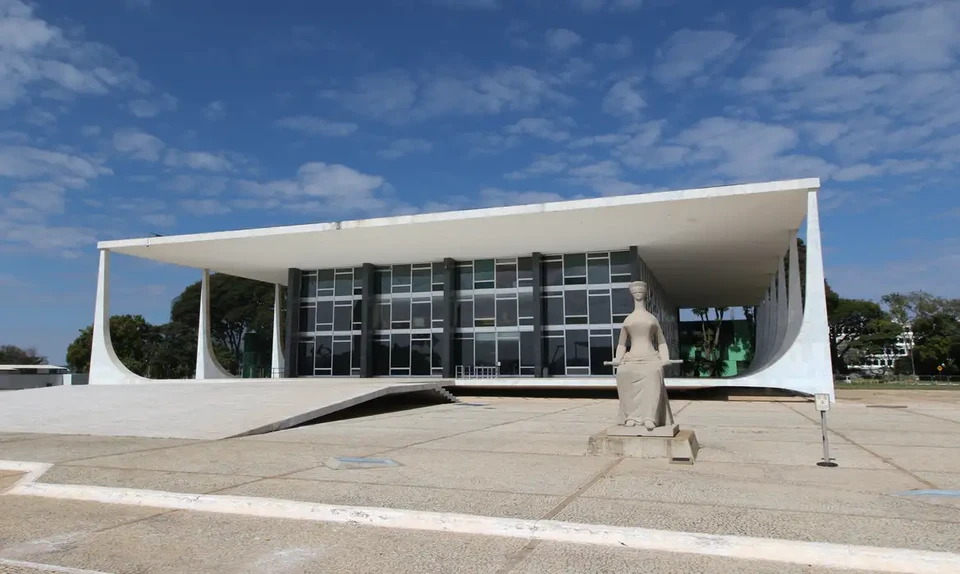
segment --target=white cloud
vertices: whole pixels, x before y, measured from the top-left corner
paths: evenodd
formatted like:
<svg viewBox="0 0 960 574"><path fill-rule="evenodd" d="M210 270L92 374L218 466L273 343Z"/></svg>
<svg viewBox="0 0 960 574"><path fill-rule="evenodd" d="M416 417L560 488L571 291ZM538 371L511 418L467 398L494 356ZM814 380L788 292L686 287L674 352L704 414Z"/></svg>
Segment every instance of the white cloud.
<svg viewBox="0 0 960 574"><path fill-rule="evenodd" d="M630 38L626 36L622 36L615 43L599 43L594 46L594 53L599 57L613 59L624 59L631 55L633 46Z"/></svg>
<svg viewBox="0 0 960 574"><path fill-rule="evenodd" d="M233 210L223 201L211 199L187 199L179 202L182 209L187 212L194 215L219 215L229 213Z"/></svg>
<svg viewBox="0 0 960 574"><path fill-rule="evenodd" d="M25 122L38 126L46 126L54 124L57 122L56 116L48 111L37 108L31 108L24 117Z"/></svg>
<svg viewBox="0 0 960 574"><path fill-rule="evenodd" d="M709 65L722 59L735 46L736 36L730 32L715 30L695 30L683 29L674 33L658 51L653 73L654 78L665 84L672 84L704 73Z"/></svg>
<svg viewBox="0 0 960 574"><path fill-rule="evenodd" d="M480 189L479 196L479 204L484 207L494 207L516 205L525 205L555 202L564 200L565 198L559 194L553 192L533 191L529 190L525 191L506 190L494 187Z"/></svg>
<svg viewBox="0 0 960 574"><path fill-rule="evenodd" d="M221 101L212 101L203 108L203 114L207 120L214 121L224 118L226 114L226 105Z"/></svg>
<svg viewBox="0 0 960 574"><path fill-rule="evenodd" d="M328 164L320 162L312 162L302 165L298 170L296 179L278 180L264 182L248 181L237 181L237 187L252 199L235 205L248 208L261 207L266 204L296 209L344 212L361 212L380 211L389 204L383 194L389 189L386 181L382 176L368 175L341 164Z"/></svg>
<svg viewBox="0 0 960 574"><path fill-rule="evenodd" d="M208 152L198 151L183 151L176 149L169 149L164 158L164 164L173 167L186 167L197 170L214 171L229 171L233 169L233 163L225 157L223 153L216 154Z"/></svg>
<svg viewBox="0 0 960 574"><path fill-rule="evenodd" d="M566 171L570 166L582 163L590 159L586 154L573 154L561 152L554 154L537 154L533 162L525 168L507 173L504 177L510 180L519 180L537 177L560 174Z"/></svg>
<svg viewBox="0 0 960 574"><path fill-rule="evenodd" d="M545 45L548 51L558 55L563 54L579 46L583 41L581 36L570 30L566 29L550 29L545 34Z"/></svg>
<svg viewBox="0 0 960 574"><path fill-rule="evenodd" d="M470 156L485 155L495 155L500 154L509 149L516 147L520 142L520 138L516 136L497 133L471 132L461 136L461 140L469 149L468 153Z"/></svg>
<svg viewBox="0 0 960 574"><path fill-rule="evenodd" d="M138 99L128 102L127 106L130 113L139 118L149 118L154 117L165 111L172 111L176 109L178 102L176 98L169 94L163 94L156 100Z"/></svg>
<svg viewBox="0 0 960 574"><path fill-rule="evenodd" d="M81 128L81 134L86 137L95 137L100 135L102 131L102 127L95 125L86 125Z"/></svg>
<svg viewBox="0 0 960 574"><path fill-rule="evenodd" d="M30 179L45 178L67 187L83 187L87 182L100 176L111 174L111 170L102 166L95 160L58 151L53 151L25 146L2 146L0 150L0 177L7 177L17 179Z"/></svg>
<svg viewBox="0 0 960 574"><path fill-rule="evenodd" d="M640 79L635 77L618 81L610 88L603 101L602 106L603 111L611 115L632 117L638 115L640 111L647 106L646 102L639 92L635 87L639 83Z"/></svg>
<svg viewBox="0 0 960 574"><path fill-rule="evenodd" d="M38 211L44 214L62 214L65 209L65 187L51 182L28 182L19 185L10 193L9 198Z"/></svg>
<svg viewBox="0 0 960 574"><path fill-rule="evenodd" d="M595 12L603 10L620 11L626 11L640 9L643 5L643 0L571 0L571 4L575 7L585 12Z"/></svg>
<svg viewBox="0 0 960 574"><path fill-rule="evenodd" d="M113 139L114 148L119 152L128 156L133 159L155 162L159 160L162 151L165 147L164 142L155 136L139 130L135 128L124 128L114 132Z"/></svg>
<svg viewBox="0 0 960 574"><path fill-rule="evenodd" d="M67 32L37 17L33 7L19 0L4 0L0 6L0 108L6 108L27 97L28 86L38 85L42 95L67 99L76 94L103 94L118 90L147 91L150 85L138 77L136 64L103 45L83 40L78 33Z"/></svg>
<svg viewBox="0 0 960 574"><path fill-rule="evenodd" d="M603 146L616 145L624 142L630 139L629 134L615 133L583 137L572 141L567 145L572 149L579 149L594 146Z"/></svg>
<svg viewBox="0 0 960 574"><path fill-rule="evenodd" d="M344 137L353 134L358 128L357 124L346 122L335 122L312 116L298 116L294 117L288 117L280 119L275 122L276 126L303 132L312 135L320 135L330 137Z"/></svg>
<svg viewBox="0 0 960 574"><path fill-rule="evenodd" d="M399 139L392 142L389 147L378 151L377 156L383 159L394 160L413 154L422 153L426 153L432 150L433 144L427 140L414 138L410 139Z"/></svg>
<svg viewBox="0 0 960 574"><path fill-rule="evenodd" d="M524 118L511 125L504 128L505 133L513 135L528 135L549 141L556 142L560 142L568 140L571 136L568 131L558 127L553 120L542 118Z"/></svg>
<svg viewBox="0 0 960 574"><path fill-rule="evenodd" d="M468 9L491 10L499 9L499 4L498 0L428 0L435 5L458 9Z"/></svg>

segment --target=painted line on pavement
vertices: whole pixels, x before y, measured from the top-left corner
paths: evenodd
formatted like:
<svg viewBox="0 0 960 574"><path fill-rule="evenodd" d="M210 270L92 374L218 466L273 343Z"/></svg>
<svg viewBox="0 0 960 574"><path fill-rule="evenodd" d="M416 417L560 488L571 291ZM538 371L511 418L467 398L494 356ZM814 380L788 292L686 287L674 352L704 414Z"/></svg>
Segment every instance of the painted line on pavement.
<svg viewBox="0 0 960 574"><path fill-rule="evenodd" d="M40 571L49 572L55 572L65 574L112 574L106 572L82 569L73 568L47 564L0 558L0 565L12 566L24 568L28 568Z"/></svg>
<svg viewBox="0 0 960 574"><path fill-rule="evenodd" d="M905 549L872 547L727 535L704 534L642 528L583 524L546 520L517 519L397 509L333 505L257 497L192 494L86 485L65 485L22 481L5 494L147 507L260 517L364 525L377 527L516 538L562 543L569 543L808 565L828 568L870 570L880 572L928 574L960 571L960 554Z"/></svg>

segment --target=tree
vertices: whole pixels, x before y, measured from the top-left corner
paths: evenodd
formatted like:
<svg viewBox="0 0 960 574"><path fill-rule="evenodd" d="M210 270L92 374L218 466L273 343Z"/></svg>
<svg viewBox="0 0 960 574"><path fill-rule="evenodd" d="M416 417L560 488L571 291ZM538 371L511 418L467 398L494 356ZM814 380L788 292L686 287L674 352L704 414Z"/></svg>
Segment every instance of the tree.
<svg viewBox="0 0 960 574"><path fill-rule="evenodd" d="M694 373L698 375L706 374L709 376L718 377L722 376L726 365L722 351L719 347L721 327L725 313L730 309L724 308L712 308L714 316L712 325L708 326L708 319L710 312L710 308L693 308L692 312L701 319L701 334L699 344L700 355L695 360L693 366Z"/></svg>
<svg viewBox="0 0 960 574"><path fill-rule="evenodd" d="M210 276L210 296L211 334L218 357L222 354L218 347L223 347L229 351L228 360L223 362L224 366L234 372L238 372L241 359L243 336L248 331L270 331L272 326L273 302L273 285L261 282L217 273ZM174 299L171 308L171 321L196 328L199 321L201 281L187 286L182 293Z"/></svg>
<svg viewBox="0 0 960 574"><path fill-rule="evenodd" d="M47 358L39 355L35 347L22 348L14 345L2 345L0 348L0 365L40 365L47 364Z"/></svg>
<svg viewBox="0 0 960 574"><path fill-rule="evenodd" d="M110 333L113 347L120 361L129 369L136 374L143 376L147 375L151 355L158 338L157 328L151 325L140 315L118 315L110 317ZM80 331L80 335L67 348L67 364L74 372L85 373L89 371L92 348L93 330L92 325Z"/></svg>
<svg viewBox="0 0 960 574"><path fill-rule="evenodd" d="M881 353L884 349L893 346L901 331L877 303L867 300L833 297L828 299L830 344L834 370L843 373L848 372L847 359Z"/></svg>
<svg viewBox="0 0 960 574"><path fill-rule="evenodd" d="M918 374L929 375L935 375L939 374L952 375L960 372L960 328L960 320L946 312L942 311L920 317L914 322L915 354L916 367ZM944 371L938 371L936 366L942 366Z"/></svg>

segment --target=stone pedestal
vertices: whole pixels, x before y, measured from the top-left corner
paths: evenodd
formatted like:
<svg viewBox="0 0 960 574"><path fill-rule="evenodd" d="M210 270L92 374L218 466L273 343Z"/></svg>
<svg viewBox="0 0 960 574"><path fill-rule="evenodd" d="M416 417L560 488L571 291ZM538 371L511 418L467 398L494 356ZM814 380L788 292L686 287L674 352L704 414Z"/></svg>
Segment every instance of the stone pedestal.
<svg viewBox="0 0 960 574"><path fill-rule="evenodd" d="M615 427L589 437L587 455L607 455L651 459L664 459L677 463L694 464L699 448L695 433L691 430L678 430L675 435L669 435L673 431L673 427L662 427L649 432L661 431L661 436L632 434L627 434L621 429L630 428L631 431L637 427Z"/></svg>

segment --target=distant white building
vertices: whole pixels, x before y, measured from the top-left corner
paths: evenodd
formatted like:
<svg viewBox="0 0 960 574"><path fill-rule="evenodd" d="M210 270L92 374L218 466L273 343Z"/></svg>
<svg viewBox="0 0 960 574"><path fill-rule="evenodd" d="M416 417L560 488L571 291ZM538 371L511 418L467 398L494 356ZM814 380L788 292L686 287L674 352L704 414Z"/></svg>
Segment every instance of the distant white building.
<svg viewBox="0 0 960 574"><path fill-rule="evenodd" d="M63 376L68 374L68 368L52 365L0 365L0 390L12 390L63 385Z"/></svg>
<svg viewBox="0 0 960 574"><path fill-rule="evenodd" d="M894 345L886 348L880 353L865 356L860 364L851 367L851 369L855 369L868 374L880 374L893 369L898 359L905 357L909 357L914 345L914 335L910 326L906 326Z"/></svg>

